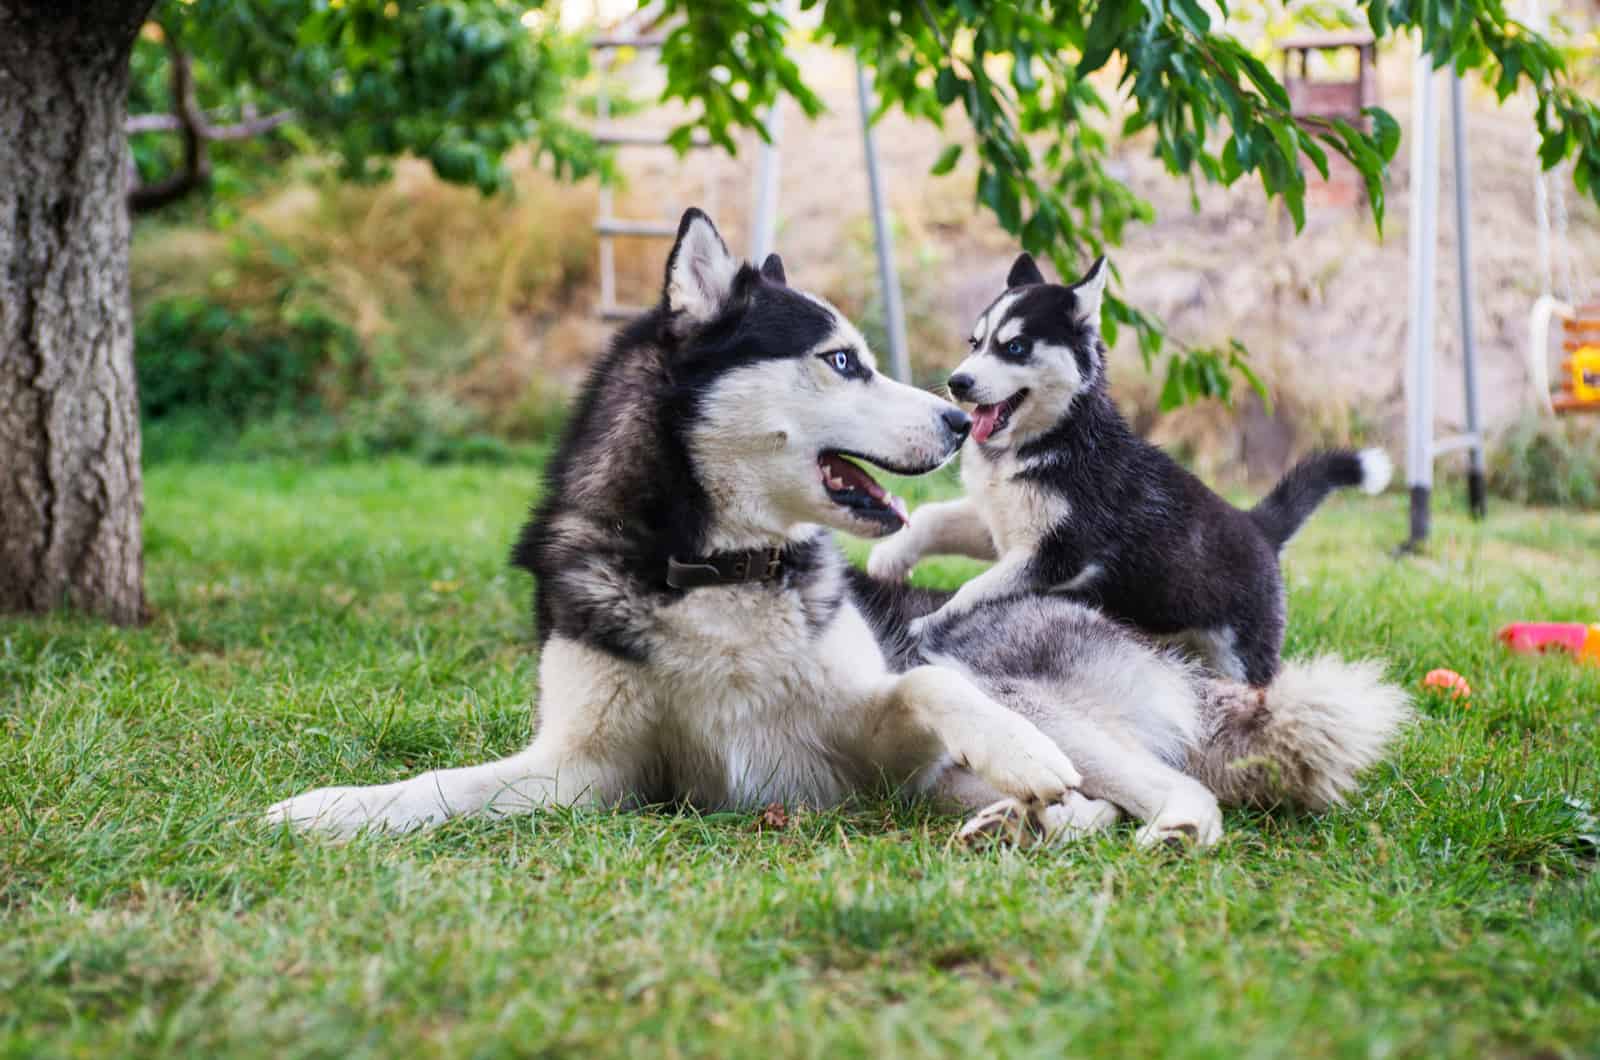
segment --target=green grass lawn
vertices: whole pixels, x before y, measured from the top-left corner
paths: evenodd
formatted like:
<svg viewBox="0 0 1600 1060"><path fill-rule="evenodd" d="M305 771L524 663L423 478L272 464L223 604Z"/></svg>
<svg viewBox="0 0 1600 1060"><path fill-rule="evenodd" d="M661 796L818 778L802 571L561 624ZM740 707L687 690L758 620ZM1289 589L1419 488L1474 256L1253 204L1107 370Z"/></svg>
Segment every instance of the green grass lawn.
<svg viewBox="0 0 1600 1060"><path fill-rule="evenodd" d="M1471 704L1422 699L1419 723L1344 810L1317 817L1228 813L1224 844L1205 855L1136 852L1129 827L1064 850L970 852L949 842L958 821L912 805L794 813L786 829L758 831L749 815L553 813L516 820L456 822L428 835L326 844L258 826L268 803L314 785L386 780L508 753L527 739L536 687L527 577L504 562L536 483L531 468L428 467L398 462L331 469L265 464L154 467L147 476L148 582L156 617L146 629L124 632L75 618L0 622L0 1051L12 1056L213 1054L347 1056L547 1054L706 1055L1465 1055L1592 1054L1600 1049L1600 903L1593 808L1600 796L1600 668L1504 655L1492 635L1508 619L1600 620L1600 517L1497 508L1482 529L1443 512L1431 556L1396 563L1386 552L1403 534L1403 500L1336 499L1289 549L1290 653L1381 654L1395 679L1413 688L1428 669L1450 665L1473 683ZM950 584L974 568L951 563L918 575Z"/></svg>

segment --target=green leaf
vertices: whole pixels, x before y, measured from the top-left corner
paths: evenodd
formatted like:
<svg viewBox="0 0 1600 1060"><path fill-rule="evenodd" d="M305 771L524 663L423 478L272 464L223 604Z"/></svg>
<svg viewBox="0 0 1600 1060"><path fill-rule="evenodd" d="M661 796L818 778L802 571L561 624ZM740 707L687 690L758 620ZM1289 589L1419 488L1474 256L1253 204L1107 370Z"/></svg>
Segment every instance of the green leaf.
<svg viewBox="0 0 1600 1060"><path fill-rule="evenodd" d="M1016 234L1021 225L1019 196L1014 177L995 168L986 168L980 177L978 196L980 202L990 208L1006 231Z"/></svg>
<svg viewBox="0 0 1600 1060"><path fill-rule="evenodd" d="M1547 170L1551 169L1557 165L1567 153L1570 135L1564 127L1548 131L1543 138L1539 150L1539 157L1542 169Z"/></svg>
<svg viewBox="0 0 1600 1060"><path fill-rule="evenodd" d="M1012 69L1012 83L1019 93L1026 95L1031 94L1037 89L1038 83L1034 75L1032 67L1032 57L1028 52L1019 49L1014 58Z"/></svg>
<svg viewBox="0 0 1600 1060"><path fill-rule="evenodd" d="M1373 0L1367 6L1368 23L1374 37L1380 40L1388 35L1389 25L1389 13L1387 0Z"/></svg>
<svg viewBox="0 0 1600 1060"><path fill-rule="evenodd" d="M1230 136L1222 151L1220 175L1222 183L1229 185L1233 184L1243 173L1243 168L1239 161L1237 136Z"/></svg>
<svg viewBox="0 0 1600 1060"><path fill-rule="evenodd" d="M1119 44L1128 16L1137 12L1136 5L1118 0L1099 0L1085 34L1082 55L1075 71L1080 79L1105 65Z"/></svg>
<svg viewBox="0 0 1600 1060"><path fill-rule="evenodd" d="M1304 229L1305 219L1304 200L1305 186L1304 179L1295 174L1284 185L1281 193L1293 221L1296 233Z"/></svg>
<svg viewBox="0 0 1600 1060"><path fill-rule="evenodd" d="M963 148L961 144L949 144L943 150L930 170L931 175L938 176L945 175L952 171L961 156Z"/></svg>
<svg viewBox="0 0 1600 1060"><path fill-rule="evenodd" d="M1262 401L1267 415L1272 415L1273 405L1269 391L1264 381L1248 362L1248 350L1237 340L1232 340L1230 344L1231 350L1228 360L1229 366L1234 372L1243 377L1251 388L1255 391Z"/></svg>
<svg viewBox="0 0 1600 1060"><path fill-rule="evenodd" d="M1388 111L1378 106L1369 106L1362 111L1371 121L1378 152L1385 163L1393 160L1401 138L1401 132L1398 123Z"/></svg>
<svg viewBox="0 0 1600 1060"><path fill-rule="evenodd" d="M1210 31L1210 18L1195 0L1171 0L1173 13L1182 25L1198 37L1203 37Z"/></svg>
<svg viewBox="0 0 1600 1060"><path fill-rule="evenodd" d="M1168 362L1166 376L1159 399L1159 408L1163 411L1171 411L1187 403L1189 395L1184 382L1183 361L1175 354Z"/></svg>
<svg viewBox="0 0 1600 1060"><path fill-rule="evenodd" d="M1290 110L1290 102L1285 88L1260 60L1241 48L1236 53L1250 80L1275 107L1286 112Z"/></svg>

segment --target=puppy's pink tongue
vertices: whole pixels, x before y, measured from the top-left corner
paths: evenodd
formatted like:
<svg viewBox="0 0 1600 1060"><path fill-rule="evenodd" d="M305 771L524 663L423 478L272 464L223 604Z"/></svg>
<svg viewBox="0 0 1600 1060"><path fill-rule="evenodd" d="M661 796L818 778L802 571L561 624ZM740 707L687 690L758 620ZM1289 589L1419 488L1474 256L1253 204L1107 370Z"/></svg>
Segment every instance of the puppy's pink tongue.
<svg viewBox="0 0 1600 1060"><path fill-rule="evenodd" d="M992 434L1000 417L1001 406L997 404L976 406L973 411L971 417L972 422L971 437L980 444L987 441Z"/></svg>

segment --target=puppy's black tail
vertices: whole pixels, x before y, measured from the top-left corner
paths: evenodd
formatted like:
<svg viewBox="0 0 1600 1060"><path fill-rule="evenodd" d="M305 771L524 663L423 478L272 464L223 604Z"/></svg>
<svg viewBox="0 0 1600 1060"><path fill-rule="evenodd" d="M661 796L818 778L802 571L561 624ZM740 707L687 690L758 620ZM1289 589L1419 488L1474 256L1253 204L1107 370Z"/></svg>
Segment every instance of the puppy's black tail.
<svg viewBox="0 0 1600 1060"><path fill-rule="evenodd" d="M1250 511L1251 516L1276 548L1281 549L1333 489L1355 486L1370 494L1377 494L1387 487L1392 473L1392 464L1386 453L1377 447L1358 451L1345 449L1324 451L1307 456L1288 471L1266 498Z"/></svg>

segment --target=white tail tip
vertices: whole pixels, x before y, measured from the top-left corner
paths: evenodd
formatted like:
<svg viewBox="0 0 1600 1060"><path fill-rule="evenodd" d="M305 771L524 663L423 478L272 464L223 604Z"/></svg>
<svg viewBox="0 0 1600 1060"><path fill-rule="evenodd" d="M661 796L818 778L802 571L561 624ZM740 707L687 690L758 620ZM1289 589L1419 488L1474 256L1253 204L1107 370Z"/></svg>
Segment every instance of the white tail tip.
<svg viewBox="0 0 1600 1060"><path fill-rule="evenodd" d="M1375 495L1382 493L1388 486L1392 478L1393 466L1391 459L1384 450L1375 447L1362 450L1358 454L1361 471L1360 487L1366 494Z"/></svg>

